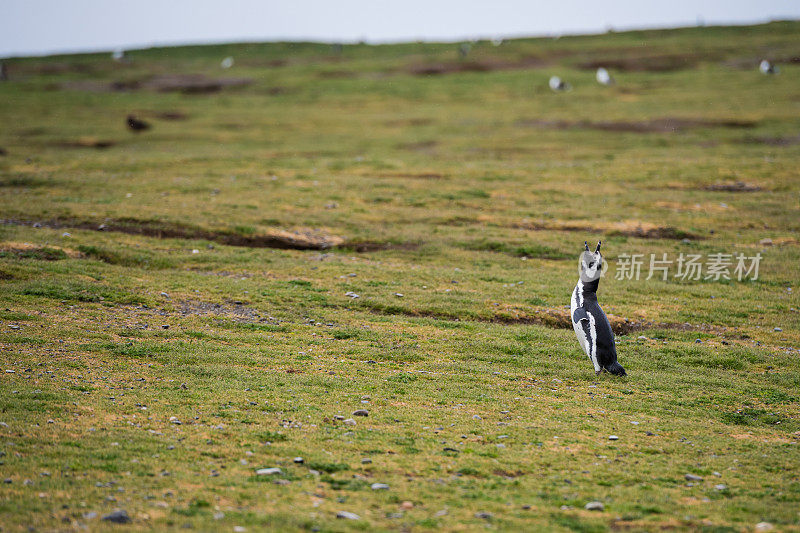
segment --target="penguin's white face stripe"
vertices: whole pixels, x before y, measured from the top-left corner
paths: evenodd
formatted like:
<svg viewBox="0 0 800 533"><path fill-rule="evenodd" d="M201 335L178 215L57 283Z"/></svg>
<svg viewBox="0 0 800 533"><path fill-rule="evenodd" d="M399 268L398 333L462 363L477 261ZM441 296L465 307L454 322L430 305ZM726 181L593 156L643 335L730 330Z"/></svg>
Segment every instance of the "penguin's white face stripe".
<svg viewBox="0 0 800 533"><path fill-rule="evenodd" d="M581 280L585 279L587 281L593 281L602 276L604 265L603 259L600 252L596 252L592 253L587 251L582 254L580 261Z"/></svg>

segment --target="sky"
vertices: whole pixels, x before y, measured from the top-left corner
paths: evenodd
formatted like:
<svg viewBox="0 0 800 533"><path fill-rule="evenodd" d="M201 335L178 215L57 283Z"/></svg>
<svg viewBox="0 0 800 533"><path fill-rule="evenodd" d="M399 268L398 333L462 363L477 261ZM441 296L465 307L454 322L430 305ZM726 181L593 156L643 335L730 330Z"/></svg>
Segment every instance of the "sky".
<svg viewBox="0 0 800 533"><path fill-rule="evenodd" d="M668 2L645 0L404 0L125 0L0 0L0 57L157 46L175 44L245 41L306 40L334 42L353 42L362 40L373 43L424 40L450 41L472 38L524 36L603 32L612 27L616 30L710 24L747 24L779 19L800 19L800 0L672 0Z"/></svg>

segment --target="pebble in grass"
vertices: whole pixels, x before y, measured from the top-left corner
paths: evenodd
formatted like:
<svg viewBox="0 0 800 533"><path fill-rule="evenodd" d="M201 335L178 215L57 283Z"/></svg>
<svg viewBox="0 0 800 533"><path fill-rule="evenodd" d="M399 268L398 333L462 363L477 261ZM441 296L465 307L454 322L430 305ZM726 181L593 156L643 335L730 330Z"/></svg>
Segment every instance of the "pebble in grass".
<svg viewBox="0 0 800 533"><path fill-rule="evenodd" d="M120 524L125 523L129 523L132 521L126 510L117 510L102 517L102 520Z"/></svg>
<svg viewBox="0 0 800 533"><path fill-rule="evenodd" d="M594 501L587 503L584 508L587 510L592 511L602 511L604 510L604 506L601 502L597 501Z"/></svg>
<svg viewBox="0 0 800 533"><path fill-rule="evenodd" d="M609 435L608 439L614 441L618 440L620 438L616 435Z"/></svg>
<svg viewBox="0 0 800 533"><path fill-rule="evenodd" d="M256 471L257 476L258 475L274 475L281 474L282 472L281 468L276 467L272 467L270 468L263 468Z"/></svg>
<svg viewBox="0 0 800 533"><path fill-rule="evenodd" d="M386 490L390 489L388 484L380 483L374 483L370 486L372 490Z"/></svg>
<svg viewBox="0 0 800 533"><path fill-rule="evenodd" d="M688 473L684 476L687 481L703 481L703 477Z"/></svg>
<svg viewBox="0 0 800 533"><path fill-rule="evenodd" d="M354 513L349 512L345 511L339 511L336 515L338 519L359 520L360 520L360 516Z"/></svg>
<svg viewBox="0 0 800 533"><path fill-rule="evenodd" d="M352 414L354 416L358 416L367 417L369 414L368 410L364 409L357 409L359 410L355 410Z"/></svg>

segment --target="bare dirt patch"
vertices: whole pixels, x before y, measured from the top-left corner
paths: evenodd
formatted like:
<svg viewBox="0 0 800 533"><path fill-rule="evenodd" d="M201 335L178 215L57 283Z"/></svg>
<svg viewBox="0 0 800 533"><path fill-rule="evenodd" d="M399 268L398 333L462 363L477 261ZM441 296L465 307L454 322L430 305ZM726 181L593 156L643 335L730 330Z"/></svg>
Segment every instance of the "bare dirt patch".
<svg viewBox="0 0 800 533"><path fill-rule="evenodd" d="M705 128L753 128L757 126L757 122L737 119L711 120L713 119L690 118L666 117L642 121L575 121L532 119L524 119L516 122L516 126L558 130L575 129L590 129L609 132L632 133L674 133L690 129Z"/></svg>
<svg viewBox="0 0 800 533"><path fill-rule="evenodd" d="M329 70L325 71L321 71L316 75L321 79L341 79L352 78L356 77L356 73L351 71L341 70Z"/></svg>
<svg viewBox="0 0 800 533"><path fill-rule="evenodd" d="M628 221L605 224L601 224L579 221L552 221L542 222L525 221L511 224L513 228L539 231L544 230L572 231L598 233L609 235L618 235L651 239L672 239L676 240L687 239L700 239L701 237L690 232L669 226L660 226L640 221Z"/></svg>
<svg viewBox="0 0 800 533"><path fill-rule="evenodd" d="M787 146L792 146L800 144L800 135L793 135L795 136L779 137L760 136L752 137L745 137L741 142L745 144L759 144L763 145L784 147Z"/></svg>
<svg viewBox="0 0 800 533"><path fill-rule="evenodd" d="M539 324L555 329L573 329L571 317L568 309L558 308L541 308L530 311L524 311L517 308L510 308L500 311L490 320L494 322L509 323ZM625 318L610 314L607 316L615 334L621 335L629 333L637 328L637 323Z"/></svg>
<svg viewBox="0 0 800 533"><path fill-rule="evenodd" d="M343 245L344 238L313 231L291 231L277 230L263 234L246 235L224 230L215 231L197 227L159 221L126 218L124 219L108 219L101 223L88 221L58 219L43 223L7 220L1 223L23 225L35 225L56 228L66 227L98 231L107 231L161 238L179 238L208 240L234 246L242 246L256 248L267 248L309 250L322 250Z"/></svg>
<svg viewBox="0 0 800 533"><path fill-rule="evenodd" d="M461 61L411 64L403 68L404 72L419 76L426 76L470 72L486 72L502 70L514 70L538 68L553 64L557 58L564 55L555 53L548 57L528 56L515 61L511 61L498 58L485 58Z"/></svg>
<svg viewBox="0 0 800 533"><path fill-rule="evenodd" d="M431 151L437 147L439 143L434 140L429 140L427 141L422 141L410 143L402 143L397 145L398 148L411 151L423 152L427 152Z"/></svg>
<svg viewBox="0 0 800 533"><path fill-rule="evenodd" d="M192 75L171 75L154 77L143 84L143 88L154 90L158 92L179 92L185 94L199 94L219 92L223 89L243 87L251 84L253 80L249 78L220 78L212 79L200 74L194 74Z"/></svg>
<svg viewBox="0 0 800 533"><path fill-rule="evenodd" d="M391 127L416 127L430 125L435 122L431 119L427 118L412 118L408 119L402 119L387 121L384 125Z"/></svg>
<svg viewBox="0 0 800 533"><path fill-rule="evenodd" d="M105 149L114 146L117 142L106 139L100 139L93 137L81 137L74 140L64 140L53 143L53 146L64 148L86 148Z"/></svg>
<svg viewBox="0 0 800 533"><path fill-rule="evenodd" d="M179 92L185 94L205 94L218 92L224 89L243 87L251 84L253 80L249 78L209 78L202 74L173 74L155 76L139 80L125 80L108 82L96 80L81 80L64 82L60 85L61 89L94 92L121 92L141 90L149 90L159 92Z"/></svg>
<svg viewBox="0 0 800 533"><path fill-rule="evenodd" d="M492 309L491 314L462 316L457 313L446 313L422 309L402 309L395 306L385 307L378 305L369 308L372 312L379 314L404 316L468 322L488 322L505 324L540 325L554 329L573 329L570 313L568 309L562 308L531 308L508 305ZM735 329L728 328L706 324L698 324L663 322L643 320L634 320L612 314L607 315L613 331L616 335L625 335L640 331L659 329L666 329L680 331L699 331L734 337L738 334Z"/></svg>
<svg viewBox="0 0 800 533"><path fill-rule="evenodd" d="M660 201L654 203L653 206L678 212L684 211L687 212L723 212L728 211L732 208L723 204L710 202L700 203L684 203L672 201Z"/></svg>
<svg viewBox="0 0 800 533"><path fill-rule="evenodd" d="M227 302L222 304L205 302L197 300L184 300L177 303L178 312L183 316L195 315L210 316L229 318L235 321L242 322L255 322L261 320L261 315L253 308L247 306L242 302L235 301Z"/></svg>
<svg viewBox="0 0 800 533"><path fill-rule="evenodd" d="M763 190L760 186L740 181L731 182L717 183L706 186L704 189L710 191L737 192L755 192Z"/></svg>
<svg viewBox="0 0 800 533"><path fill-rule="evenodd" d="M37 222L14 220L0 220L0 224L19 225L56 228L73 228L86 230L115 232L159 238L176 238L206 240L228 245L255 248L265 248L307 250L326 250L336 248L347 249L362 253L389 250L415 250L422 246L421 242L406 242L363 240L355 240L347 241L341 237L312 230L296 231L275 230L265 233L245 235L228 230L213 230L167 222L152 220L141 220L133 218L107 219L101 223L93 221L60 219L43 222Z"/></svg>
<svg viewBox="0 0 800 533"><path fill-rule="evenodd" d="M693 68L702 61L712 60L718 57L705 53L684 53L678 54L636 55L624 57L614 56L596 58L579 63L578 67L583 69L594 70L600 67L627 72L667 72Z"/></svg>
<svg viewBox="0 0 800 533"><path fill-rule="evenodd" d="M358 240L344 242L340 247L343 248L349 248L361 253L388 250L405 250L410 251L418 249L423 244L419 242L402 242L380 241Z"/></svg>
<svg viewBox="0 0 800 533"><path fill-rule="evenodd" d="M190 117L186 113L179 111L164 111L160 112L151 112L146 114L162 120L173 121L179 121L186 120Z"/></svg>
<svg viewBox="0 0 800 533"><path fill-rule="evenodd" d="M52 245L44 246L36 245L31 243L9 242L0 243L0 256L15 256L21 258L29 258L45 260L56 260L68 258L77 258L84 257L82 253L76 250Z"/></svg>
<svg viewBox="0 0 800 533"><path fill-rule="evenodd" d="M416 179L422 179L431 180L442 179L448 176L440 173L431 172L411 173L396 172L392 173L388 172L379 174L378 176L384 178L393 178Z"/></svg>

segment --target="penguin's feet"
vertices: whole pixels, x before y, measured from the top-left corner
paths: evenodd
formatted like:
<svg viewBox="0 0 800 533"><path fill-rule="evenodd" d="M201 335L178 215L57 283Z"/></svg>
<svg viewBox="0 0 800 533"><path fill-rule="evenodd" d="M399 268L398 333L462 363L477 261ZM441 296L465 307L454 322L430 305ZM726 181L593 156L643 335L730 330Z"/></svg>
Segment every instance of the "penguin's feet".
<svg viewBox="0 0 800 533"><path fill-rule="evenodd" d="M603 370L601 369L602 370L598 370L595 372L596 376L599 376L601 374Z"/></svg>

